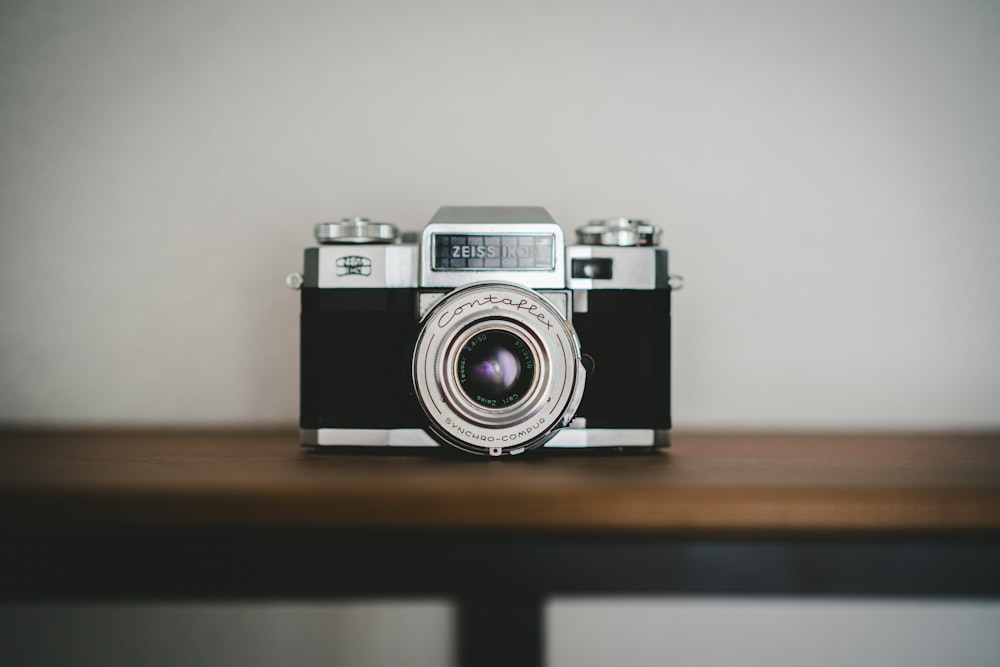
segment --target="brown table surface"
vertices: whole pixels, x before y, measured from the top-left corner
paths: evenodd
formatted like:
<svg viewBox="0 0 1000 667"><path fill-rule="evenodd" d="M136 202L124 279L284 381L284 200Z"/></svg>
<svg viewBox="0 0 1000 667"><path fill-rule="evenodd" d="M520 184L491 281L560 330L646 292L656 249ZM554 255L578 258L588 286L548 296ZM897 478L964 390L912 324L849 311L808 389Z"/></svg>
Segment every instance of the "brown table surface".
<svg viewBox="0 0 1000 667"><path fill-rule="evenodd" d="M423 453L342 455L309 452L298 447L296 432L52 431L0 431L0 518L9 526L121 525L253 526L558 531L616 531L665 534L950 533L987 535L1000 533L1000 434L675 434L671 449L644 455L556 455L520 460L461 459Z"/></svg>

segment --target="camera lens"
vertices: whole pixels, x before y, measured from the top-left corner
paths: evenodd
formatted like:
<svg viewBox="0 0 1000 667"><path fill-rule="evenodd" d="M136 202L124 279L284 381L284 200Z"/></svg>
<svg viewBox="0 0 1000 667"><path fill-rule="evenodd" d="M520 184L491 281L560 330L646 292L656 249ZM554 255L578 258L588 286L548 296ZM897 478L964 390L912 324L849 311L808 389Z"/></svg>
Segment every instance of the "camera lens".
<svg viewBox="0 0 1000 667"><path fill-rule="evenodd" d="M514 405L524 397L530 389L535 375L535 360L529 347L523 339L509 331L490 329L478 333L465 343L456 361L459 384L467 396L477 403L488 408L501 409Z"/></svg>
<svg viewBox="0 0 1000 667"><path fill-rule="evenodd" d="M414 393L427 419L427 429L438 441L467 452L492 456L515 455L543 445L558 429L569 425L581 400L585 378L577 338L565 314L542 294L513 283L472 283L438 298L423 316L414 349L412 372Z"/></svg>

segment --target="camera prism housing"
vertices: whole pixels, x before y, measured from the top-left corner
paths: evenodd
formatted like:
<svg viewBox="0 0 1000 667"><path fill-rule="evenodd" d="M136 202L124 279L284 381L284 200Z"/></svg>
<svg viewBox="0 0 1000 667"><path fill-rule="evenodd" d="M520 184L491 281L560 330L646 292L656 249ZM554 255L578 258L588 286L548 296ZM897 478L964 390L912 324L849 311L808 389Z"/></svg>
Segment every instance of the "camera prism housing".
<svg viewBox="0 0 1000 667"><path fill-rule="evenodd" d="M593 222L577 230L577 244L566 245L562 229L542 207L441 207L420 234L399 234L393 225L355 218L316 225L317 246L306 248L303 273L289 275L289 285L301 291L301 443L316 448L434 447L444 445L466 452L491 456L517 455L533 449L590 448L646 449L669 445L670 413L670 296L679 283L668 272L668 252L658 246L659 229L643 221L620 218Z"/></svg>

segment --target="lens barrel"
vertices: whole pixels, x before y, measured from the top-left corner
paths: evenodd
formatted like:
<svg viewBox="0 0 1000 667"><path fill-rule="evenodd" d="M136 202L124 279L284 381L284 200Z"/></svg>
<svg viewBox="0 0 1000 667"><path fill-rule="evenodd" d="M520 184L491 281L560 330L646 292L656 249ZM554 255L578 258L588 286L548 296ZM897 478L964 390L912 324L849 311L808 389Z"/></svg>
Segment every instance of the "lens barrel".
<svg viewBox="0 0 1000 667"><path fill-rule="evenodd" d="M518 454L544 444L558 428L569 424L578 408L585 380L578 341L567 319L542 295L521 286L502 283L479 283L460 288L446 295L424 316L414 352L413 377L415 393L427 417L429 430L439 441L471 453L490 455Z"/></svg>

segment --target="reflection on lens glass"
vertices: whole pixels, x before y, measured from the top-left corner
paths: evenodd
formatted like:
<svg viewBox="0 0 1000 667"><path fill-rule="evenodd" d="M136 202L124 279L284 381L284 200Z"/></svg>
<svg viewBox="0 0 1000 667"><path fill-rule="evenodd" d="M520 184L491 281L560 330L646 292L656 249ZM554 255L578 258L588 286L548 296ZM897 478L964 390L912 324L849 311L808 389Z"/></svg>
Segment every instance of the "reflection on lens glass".
<svg viewBox="0 0 1000 667"><path fill-rule="evenodd" d="M483 406L494 408L503 408L513 405L525 396L531 386L535 372L535 360L525 341L513 333L502 330L487 330L476 334L464 344L457 361L459 381L466 394L473 400Z"/></svg>
<svg viewBox="0 0 1000 667"><path fill-rule="evenodd" d="M513 386L520 374L520 366L517 360L509 350L501 347L495 347L488 350L485 357L473 367L472 374L476 383L493 393L502 393L508 390Z"/></svg>

